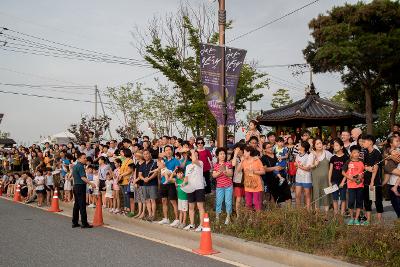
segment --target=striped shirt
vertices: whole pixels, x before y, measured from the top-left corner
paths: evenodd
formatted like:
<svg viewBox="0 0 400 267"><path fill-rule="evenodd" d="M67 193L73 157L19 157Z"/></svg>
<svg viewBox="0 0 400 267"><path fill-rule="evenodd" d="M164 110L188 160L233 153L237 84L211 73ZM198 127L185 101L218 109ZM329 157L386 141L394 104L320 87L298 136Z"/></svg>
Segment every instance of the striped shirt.
<svg viewBox="0 0 400 267"><path fill-rule="evenodd" d="M229 187L233 185L232 178L230 177L228 177L224 174L222 174L216 178L216 187L219 188L224 188ZM232 169L232 165L231 162L226 162L223 164L216 163L214 166L214 171L219 171L220 167L221 166L225 165L225 169L228 170L228 169Z"/></svg>

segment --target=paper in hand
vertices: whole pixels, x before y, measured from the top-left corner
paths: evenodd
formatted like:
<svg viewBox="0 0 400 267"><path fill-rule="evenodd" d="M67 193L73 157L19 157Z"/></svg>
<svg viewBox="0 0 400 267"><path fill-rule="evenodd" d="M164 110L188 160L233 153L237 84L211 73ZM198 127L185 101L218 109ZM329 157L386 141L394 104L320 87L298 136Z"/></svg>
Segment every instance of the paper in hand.
<svg viewBox="0 0 400 267"><path fill-rule="evenodd" d="M327 195L332 193L340 189L339 188L337 185L338 184L335 184L331 186L323 189L325 194Z"/></svg>

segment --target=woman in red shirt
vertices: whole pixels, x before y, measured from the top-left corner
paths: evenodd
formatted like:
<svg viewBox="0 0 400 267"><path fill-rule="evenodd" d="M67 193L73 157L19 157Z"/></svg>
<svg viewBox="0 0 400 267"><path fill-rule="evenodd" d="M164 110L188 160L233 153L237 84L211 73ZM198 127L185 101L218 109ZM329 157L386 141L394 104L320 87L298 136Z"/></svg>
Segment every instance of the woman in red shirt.
<svg viewBox="0 0 400 267"><path fill-rule="evenodd" d="M207 194L211 193L211 186L210 173L212 160L212 156L210 151L204 148L205 143L203 138L199 136L196 140L197 149L199 157L199 160L203 162L203 174L206 184L205 189L205 193Z"/></svg>

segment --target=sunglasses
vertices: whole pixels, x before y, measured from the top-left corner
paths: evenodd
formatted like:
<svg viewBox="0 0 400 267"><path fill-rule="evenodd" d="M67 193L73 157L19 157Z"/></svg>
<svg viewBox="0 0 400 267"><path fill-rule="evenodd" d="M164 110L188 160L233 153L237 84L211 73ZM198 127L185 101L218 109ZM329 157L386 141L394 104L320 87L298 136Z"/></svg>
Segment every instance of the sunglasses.
<svg viewBox="0 0 400 267"><path fill-rule="evenodd" d="M205 144L202 142L197 142L197 144Z"/></svg>

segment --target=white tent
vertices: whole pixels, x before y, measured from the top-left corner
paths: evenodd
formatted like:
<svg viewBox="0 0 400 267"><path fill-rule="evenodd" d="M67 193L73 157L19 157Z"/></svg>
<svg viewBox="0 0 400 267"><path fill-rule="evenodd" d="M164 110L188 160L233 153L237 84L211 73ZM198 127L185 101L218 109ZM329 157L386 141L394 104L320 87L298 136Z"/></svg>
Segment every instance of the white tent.
<svg viewBox="0 0 400 267"><path fill-rule="evenodd" d="M51 137L51 143L56 144L67 144L67 143L72 141L72 142L76 141L76 139L74 135L69 132L62 132L55 134L52 136Z"/></svg>

